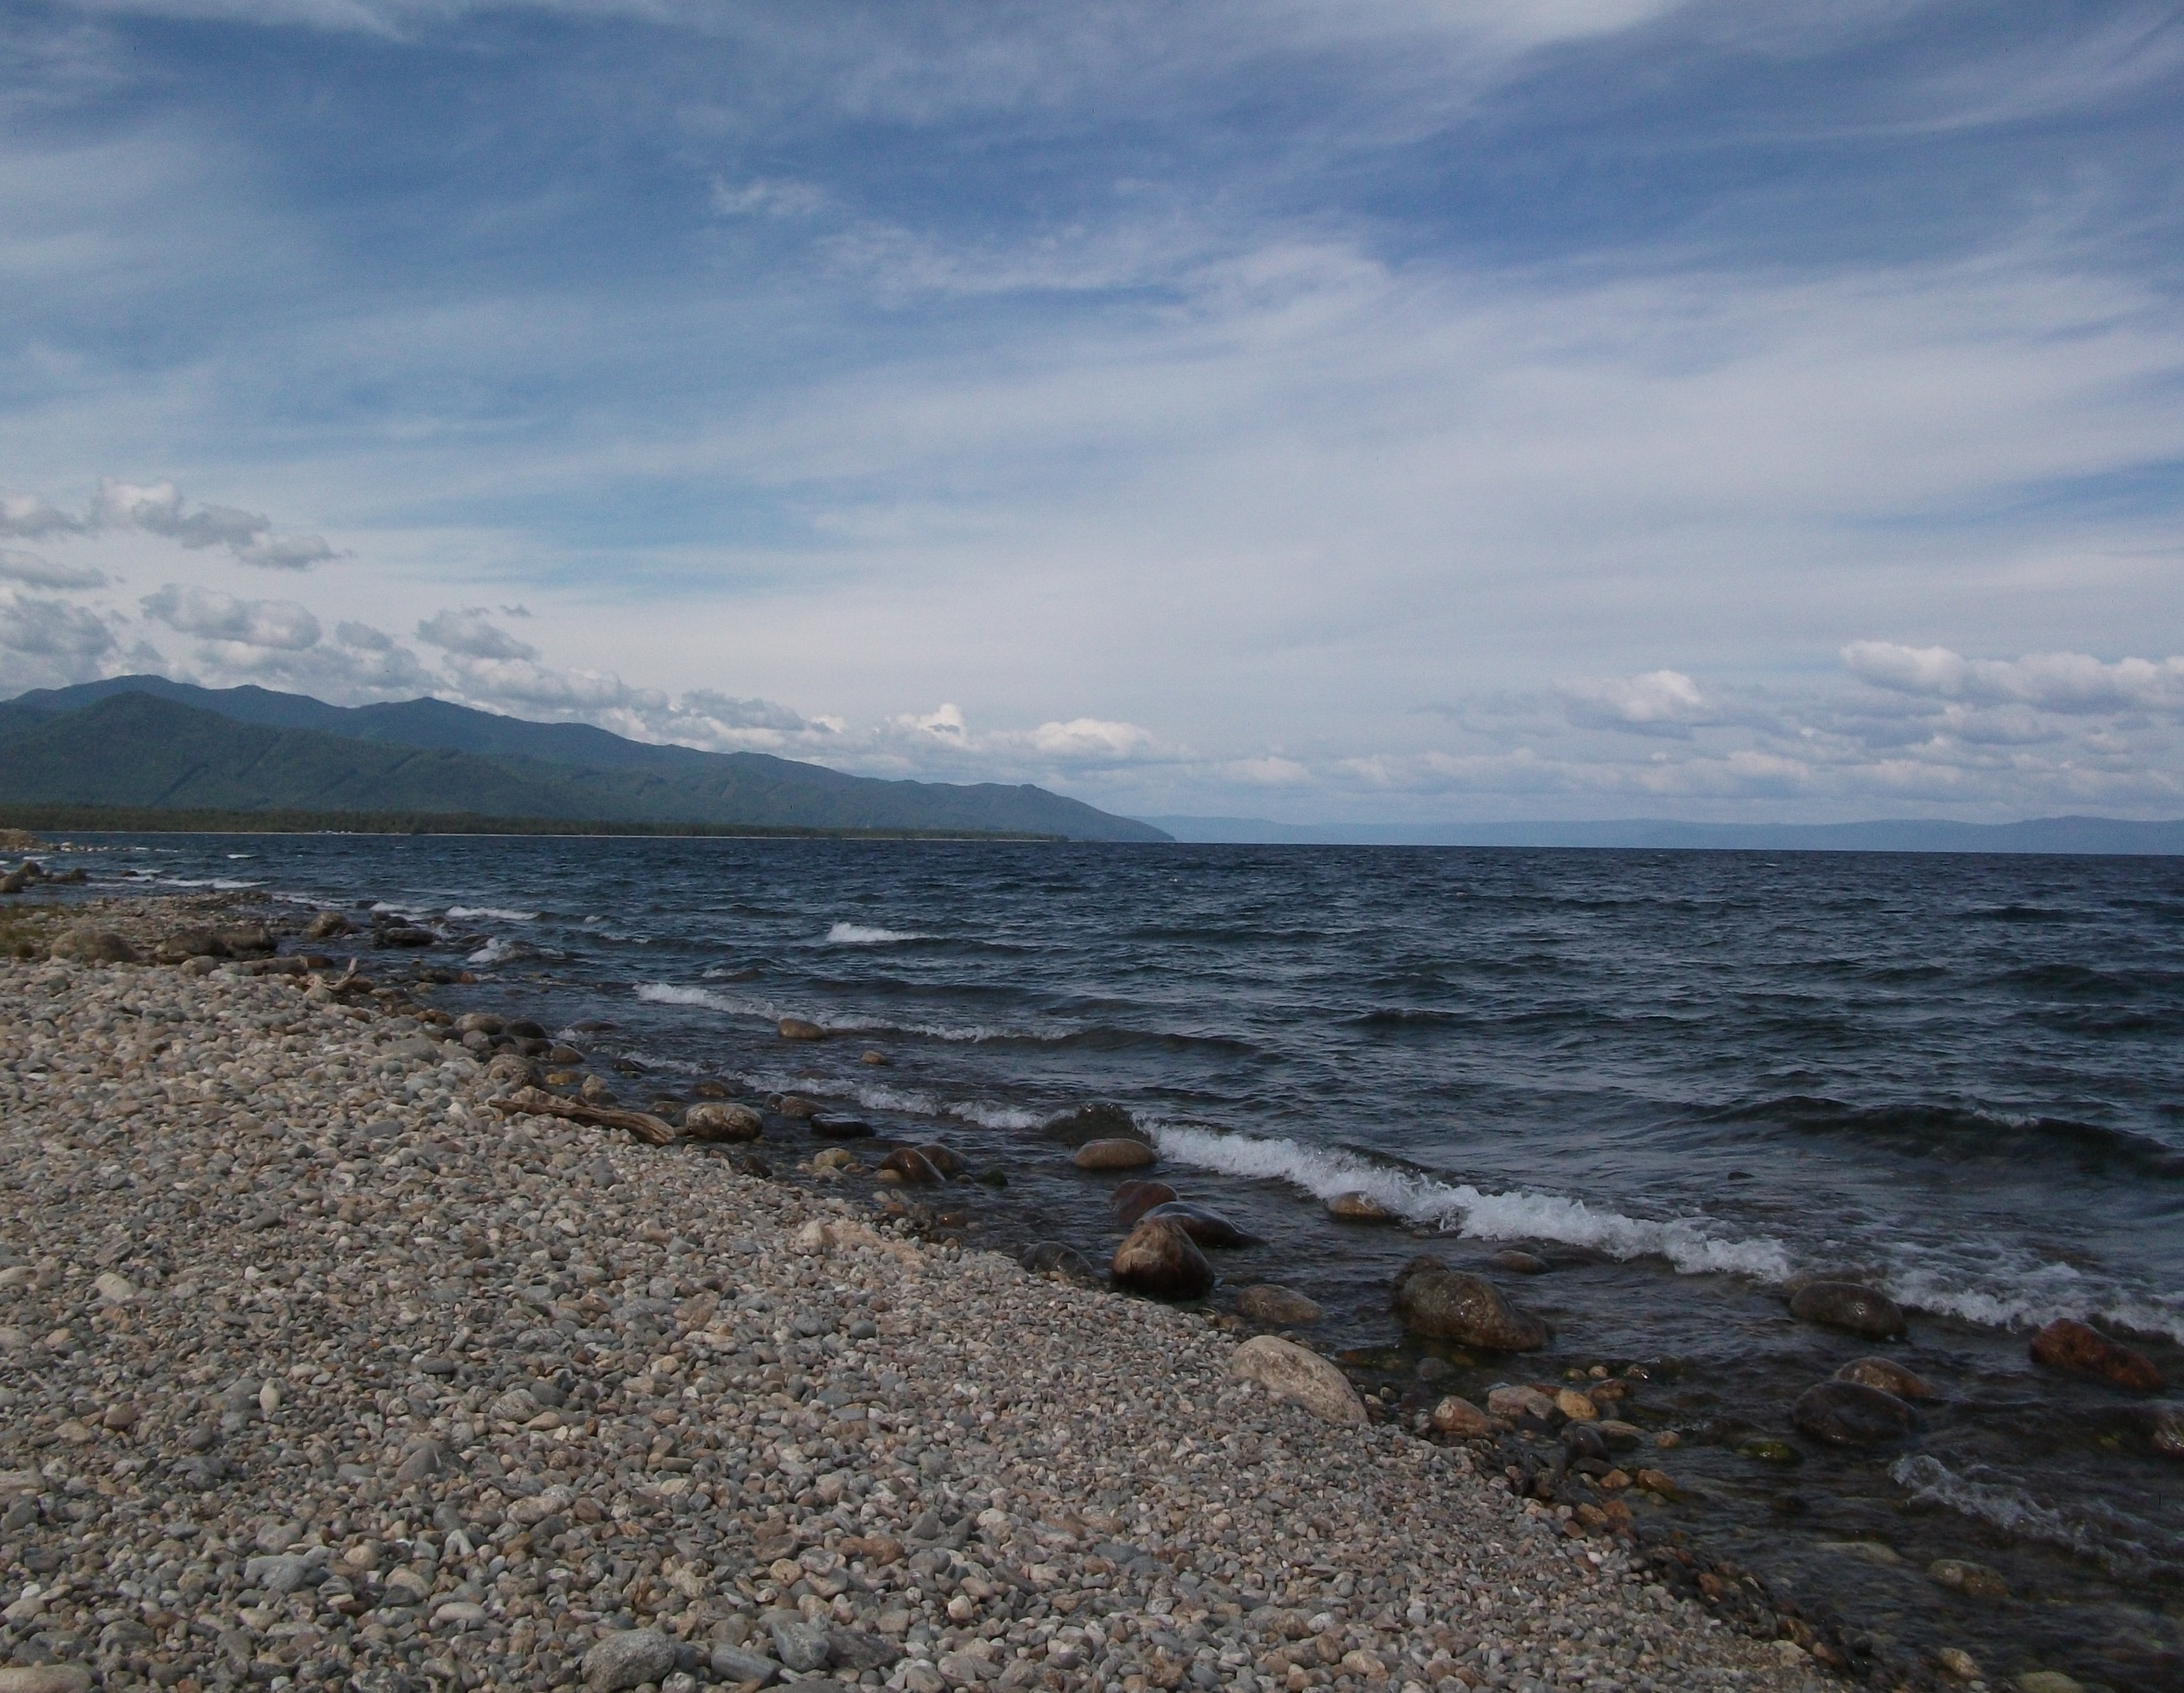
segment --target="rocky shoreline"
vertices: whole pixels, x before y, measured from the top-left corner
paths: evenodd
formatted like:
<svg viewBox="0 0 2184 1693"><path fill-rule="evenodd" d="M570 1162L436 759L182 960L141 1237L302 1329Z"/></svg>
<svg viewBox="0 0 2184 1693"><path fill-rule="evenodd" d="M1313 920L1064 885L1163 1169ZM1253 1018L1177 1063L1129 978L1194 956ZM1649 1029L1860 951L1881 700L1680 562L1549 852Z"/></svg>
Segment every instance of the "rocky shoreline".
<svg viewBox="0 0 2184 1693"><path fill-rule="evenodd" d="M237 925L232 900L103 900L0 969L8 1010L0 1070L0 1690L120 1687L597 1688L851 1683L931 1693L957 1688L1453 1693L1459 1686L1811 1689L1825 1679L1795 1639L1752 1639L1724 1617L1775 1633L1775 1618L1688 1548L1656 1548L1544 1500L1490 1445L1416 1433L1301 1348L1234 1336L1235 1321L1081 1286L946 1239L906 1205L893 1222L817 1185L767 1179L734 1142L652 1144L620 1126L510 1108L537 1065L506 1033L463 1044L448 1015L346 970L276 961L239 933L228 961L133 965L185 924Z"/></svg>

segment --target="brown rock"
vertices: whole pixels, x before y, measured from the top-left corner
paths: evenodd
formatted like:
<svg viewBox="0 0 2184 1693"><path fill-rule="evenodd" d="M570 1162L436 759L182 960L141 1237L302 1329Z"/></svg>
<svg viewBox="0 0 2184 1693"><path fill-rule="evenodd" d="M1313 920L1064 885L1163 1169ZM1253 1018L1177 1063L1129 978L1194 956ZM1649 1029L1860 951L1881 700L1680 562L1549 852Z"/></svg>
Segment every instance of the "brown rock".
<svg viewBox="0 0 2184 1693"><path fill-rule="evenodd" d="M2030 1341L2029 1354L2035 1363L2100 1378L2131 1392L2149 1393L2159 1391L2164 1381L2153 1363L2142 1355L2107 1338L2084 1323L2060 1318L2039 1330Z"/></svg>
<svg viewBox="0 0 2184 1693"><path fill-rule="evenodd" d="M1305 1348L1273 1335L1259 1335L1243 1343L1231 1357L1230 1373L1237 1378L1256 1381L1277 1397L1293 1401L1323 1421L1355 1426L1368 1421L1364 1406L1354 1388L1334 1364Z"/></svg>
<svg viewBox="0 0 2184 1693"><path fill-rule="evenodd" d="M1034 1274L1056 1274L1071 1282L1084 1285L1097 1285L1100 1278L1092 1264L1081 1252L1061 1243L1050 1241L1037 1243L1023 1250L1017 1260L1023 1268Z"/></svg>
<svg viewBox="0 0 2184 1693"><path fill-rule="evenodd" d="M1133 1227L1148 1211L1178 1199L1178 1192L1167 1183L1152 1179L1138 1178L1123 1182L1116 1189L1111 1201L1117 1222L1125 1228Z"/></svg>
<svg viewBox="0 0 2184 1693"><path fill-rule="evenodd" d="M1918 1414L1907 1404L1887 1392L1854 1381L1834 1380L1809 1388L1792 1406L1791 1419L1795 1428L1812 1437L1836 1445L1880 1445L1905 1439L1918 1428Z"/></svg>
<svg viewBox="0 0 2184 1693"><path fill-rule="evenodd" d="M693 1139L706 1142L749 1142L760 1138L764 1122L760 1112L744 1105L706 1099L691 1105L682 1113L682 1129Z"/></svg>
<svg viewBox="0 0 2184 1693"><path fill-rule="evenodd" d="M1531 1253L1516 1249L1507 1249L1493 1254L1488 1261L1506 1273L1526 1275L1545 1274L1551 1267L1546 1261Z"/></svg>
<svg viewBox="0 0 2184 1693"><path fill-rule="evenodd" d="M795 1120L805 1120L819 1114L824 1108L815 1102L798 1095L783 1094L774 1106L780 1115Z"/></svg>
<svg viewBox="0 0 2184 1693"><path fill-rule="evenodd" d="M1337 1195L1329 1200L1327 1208L1330 1217L1341 1221L1362 1222L1388 1222L1395 1220L1395 1214L1373 1197L1361 1191L1350 1191Z"/></svg>
<svg viewBox="0 0 2184 1693"><path fill-rule="evenodd" d="M1510 1304L1496 1286L1485 1278L1453 1270L1438 1259L1423 1255L1411 1261L1396 1278L1391 1306L1407 1328L1429 1338L1448 1339L1490 1351L1519 1352L1541 1350L1552 1340L1552 1331L1543 1320Z"/></svg>
<svg viewBox="0 0 2184 1693"><path fill-rule="evenodd" d="M1554 1396L1556 1406L1564 1417L1572 1422L1593 1423L1598 1420L1598 1409L1594 1401L1587 1395L1573 1389L1565 1388L1557 1391Z"/></svg>
<svg viewBox="0 0 2184 1693"><path fill-rule="evenodd" d="M2150 1443L2157 1454L2174 1459L2184 1459L2184 1406L2170 1404L2153 1407L2149 1432Z"/></svg>
<svg viewBox="0 0 2184 1693"><path fill-rule="evenodd" d="M2010 1597L2006 1580L1992 1568L1970 1561L1950 1559L1936 1560L1928 1568L1928 1574L1940 1584L1973 1598L1986 1600L2003 1600Z"/></svg>
<svg viewBox="0 0 2184 1693"><path fill-rule="evenodd" d="M883 1178L891 1174L905 1185L933 1185L941 1183L944 1178L922 1150L911 1148L897 1148L881 1160L878 1169Z"/></svg>
<svg viewBox="0 0 2184 1693"><path fill-rule="evenodd" d="M1490 1415L1513 1422L1529 1418L1541 1423L1551 1422L1557 1414L1554 1401L1549 1395L1529 1386L1502 1384L1490 1389L1485 1406Z"/></svg>
<svg viewBox="0 0 2184 1693"><path fill-rule="evenodd" d="M1911 1371L1886 1358L1867 1356L1846 1364L1835 1372L1835 1380L1855 1383L1886 1392L1903 1400L1932 1400L1941 1396L1928 1383Z"/></svg>
<svg viewBox="0 0 2184 1693"><path fill-rule="evenodd" d="M1179 1225L1167 1221L1142 1221L1118 1248L1111 1264L1111 1275L1119 1286L1161 1298L1184 1300L1201 1299L1213 1285L1216 1273L1200 1249Z"/></svg>
<svg viewBox="0 0 2184 1693"><path fill-rule="evenodd" d="M822 1026L806 1020L793 1017L783 1017L777 1024L777 1033L781 1039L795 1041L816 1041L826 1039L828 1032Z"/></svg>
<svg viewBox="0 0 2184 1693"><path fill-rule="evenodd" d="M1167 1202L1144 1213L1146 1217L1158 1217L1178 1222L1199 1245L1210 1248L1245 1246L1263 1244L1260 1238L1251 1234L1219 1212L1195 1202L1178 1200Z"/></svg>
<svg viewBox="0 0 2184 1693"><path fill-rule="evenodd" d="M1814 1281L1802 1286L1791 1300L1790 1312L1801 1320L1847 1331L1871 1339L1888 1339L1902 1335L1908 1328L1903 1312L1894 1301L1878 1290L1856 1284L1830 1281Z"/></svg>
<svg viewBox="0 0 2184 1693"><path fill-rule="evenodd" d="M1086 1171L1108 1171L1144 1167L1157 1161L1158 1154L1149 1144L1137 1139L1119 1139L1089 1141L1078 1149L1072 1160L1077 1168Z"/></svg>
<svg viewBox="0 0 2184 1693"><path fill-rule="evenodd" d="M1431 1421L1435 1429L1458 1439L1475 1439L1490 1437L1494 1432L1494 1423L1487 1414L1467 1399L1456 1395L1450 1395L1439 1401L1431 1413Z"/></svg>
<svg viewBox="0 0 2184 1693"><path fill-rule="evenodd" d="M951 1179L964 1173L969 1168L965 1160L950 1147L941 1143L923 1143L916 1149L942 1177Z"/></svg>
<svg viewBox="0 0 2184 1693"><path fill-rule="evenodd" d="M1319 1322L1324 1314L1321 1306L1303 1295L1276 1284L1256 1284L1245 1288L1238 1296L1238 1314L1246 1321L1270 1327L1304 1326Z"/></svg>
<svg viewBox="0 0 2184 1693"><path fill-rule="evenodd" d="M54 960L86 963L133 963L140 961L134 947L125 938L115 932L100 929L91 924L81 924L66 931L53 943L50 955Z"/></svg>

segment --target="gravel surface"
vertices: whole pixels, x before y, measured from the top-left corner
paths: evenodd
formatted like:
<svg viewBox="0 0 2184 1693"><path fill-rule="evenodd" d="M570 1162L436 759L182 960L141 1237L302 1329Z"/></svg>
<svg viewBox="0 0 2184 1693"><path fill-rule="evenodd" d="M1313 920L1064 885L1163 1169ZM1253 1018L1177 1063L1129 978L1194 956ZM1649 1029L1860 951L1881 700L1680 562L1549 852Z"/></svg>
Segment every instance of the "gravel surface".
<svg viewBox="0 0 2184 1693"><path fill-rule="evenodd" d="M1485 1445L1437 1445L1389 1422L1332 1424L1230 1373L1238 1341L1209 1316L1031 1275L1002 1256L883 1231L866 1204L738 1172L743 1148L645 1145L624 1132L493 1108L525 1078L513 1053L485 1065L397 994L198 963L0 962L0 1686L689 1688L796 1679L935 1692L952 1687L1418 1693L1431 1687L1808 1690L1827 1680L1793 1642L1750 1640L1635 1566L1630 1543L1514 1496ZM94 918L150 954L184 909L170 900L103 906Z"/></svg>

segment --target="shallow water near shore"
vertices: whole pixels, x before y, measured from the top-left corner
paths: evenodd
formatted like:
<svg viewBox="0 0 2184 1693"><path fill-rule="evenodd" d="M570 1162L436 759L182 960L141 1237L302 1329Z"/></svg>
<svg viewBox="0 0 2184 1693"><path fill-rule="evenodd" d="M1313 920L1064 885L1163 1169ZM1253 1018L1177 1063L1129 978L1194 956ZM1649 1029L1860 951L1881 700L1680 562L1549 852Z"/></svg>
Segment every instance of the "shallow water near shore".
<svg viewBox="0 0 2184 1693"><path fill-rule="evenodd" d="M1278 1279L1329 1307L1316 1346L1370 1349L1384 1379L1418 1395L1645 1362L1637 1421L1685 1439L1657 1460L1698 1495L1674 1520L1809 1607L1834 1610L1908 1655L1963 1645L2001 1679L2038 1665L2123 1690L2184 1685L2184 1467L2149 1450L2141 1401L2032 1368L2025 1333L2055 1315L2105 1323L2184 1381L2184 864L2163 860L342 837L106 837L102 870L165 886L242 885L309 905L382 901L434 924L443 946L362 956L373 974L461 965L482 978L436 997L585 1029L580 1044L647 1067L617 1085L632 1104L712 1075L750 1094L795 1090L855 1107L883 1135L947 1141L1010 1185L950 1189L989 1245L1059 1239L1102 1259L1115 1240L1105 1179L1076 1174L1042 1123L1094 1098L1121 1103L1162 1147L1164 1176L1268 1239L1217 1257L1227 1285ZM1394 1269L1422 1249L1472 1267L1506 1244L1526 1245L1553 1267L1502 1284L1557 1326L1552 1350L1524 1361L1451 1357L1429 1389L1385 1305ZM1904 1448L1834 1454L1791 1432L1791 1401L1847 1360L1879 1350L1919 1372L1947 1395ZM1814 1270L1857 1273L1914 1308L1909 1342L1883 1348L1791 1320L1780 1285ZM1925 1570L1944 1557L1992 1566L2014 1596L1981 1601L1940 1587ZM1406 1220L1378 1230L1330 1222L1321 1201L1362 1187ZM854 1033L810 1046L775 1036L783 1015ZM1794 1466L1743 1456L1753 1436L1786 1441Z"/></svg>

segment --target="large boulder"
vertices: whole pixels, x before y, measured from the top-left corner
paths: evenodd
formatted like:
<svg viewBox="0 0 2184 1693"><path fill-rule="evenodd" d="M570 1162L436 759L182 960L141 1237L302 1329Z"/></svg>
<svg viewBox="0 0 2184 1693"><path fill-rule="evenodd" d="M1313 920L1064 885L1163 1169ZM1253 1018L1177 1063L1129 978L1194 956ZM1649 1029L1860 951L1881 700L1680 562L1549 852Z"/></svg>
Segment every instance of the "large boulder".
<svg viewBox="0 0 2184 1693"><path fill-rule="evenodd" d="M1541 1350L1552 1341L1552 1331L1544 1320L1513 1305L1493 1284L1483 1278L1454 1270L1434 1256L1420 1256L1407 1265L1396 1278L1391 1306L1405 1327L1415 1334L1495 1351L1524 1352Z"/></svg>
<svg viewBox="0 0 2184 1693"><path fill-rule="evenodd" d="M1262 1238L1253 1235L1217 1211L1192 1201L1172 1200L1145 1212L1145 1217L1171 1220L1179 1223L1201 1247L1237 1247L1263 1244Z"/></svg>
<svg viewBox="0 0 2184 1693"><path fill-rule="evenodd" d="M83 923L67 930L52 944L50 955L53 960L85 963L132 963L139 961L139 955L131 944L120 933Z"/></svg>
<svg viewBox="0 0 2184 1693"><path fill-rule="evenodd" d="M1119 1170L1144 1167L1157 1161L1158 1153L1145 1141L1134 1139L1116 1139L1089 1141L1078 1148L1072 1159L1077 1169L1094 1172Z"/></svg>
<svg viewBox="0 0 2184 1693"><path fill-rule="evenodd" d="M2151 1359L2108 1338L2084 1323L2068 1319L2059 1319L2043 1327L2032 1338L2028 1349L2032 1361L2047 1367L2103 1379L2131 1392L2151 1393L2160 1391L2164 1380Z"/></svg>
<svg viewBox="0 0 2184 1693"><path fill-rule="evenodd" d="M744 1142L760 1139L763 1127L762 1115L749 1106L722 1100L702 1100L689 1106L682 1115L682 1132L693 1139L705 1142Z"/></svg>
<svg viewBox="0 0 2184 1693"><path fill-rule="evenodd" d="M1275 1396L1296 1403L1323 1421L1354 1426L1367 1422L1367 1412L1356 1389L1336 1366L1302 1346L1275 1336L1261 1334L1243 1343L1231 1358L1230 1374L1256 1382Z"/></svg>
<svg viewBox="0 0 2184 1693"><path fill-rule="evenodd" d="M1864 1445L1888 1444L1908 1438L1919 1428L1918 1415L1910 1406L1892 1395L1857 1382L1836 1380L1813 1386L1799 1397L1792 1407L1792 1423L1802 1433L1833 1445Z"/></svg>
<svg viewBox="0 0 2184 1693"><path fill-rule="evenodd" d="M1180 1198L1176 1189L1166 1183L1147 1178L1133 1178L1118 1185L1110 1200L1118 1225L1125 1228L1131 1228L1154 1207L1172 1202Z"/></svg>
<svg viewBox="0 0 2184 1693"><path fill-rule="evenodd" d="M1903 1310L1884 1293L1858 1284L1823 1280L1808 1283L1796 1292L1790 1303L1791 1313L1801 1320L1852 1333L1868 1339L1892 1339L1904 1334L1908 1325Z"/></svg>
<svg viewBox="0 0 2184 1693"><path fill-rule="evenodd" d="M1194 1300L1203 1297L1215 1284L1215 1271L1195 1243L1179 1224L1167 1220L1143 1220L1117 1249L1110 1267L1114 1283L1128 1289L1164 1299Z"/></svg>

